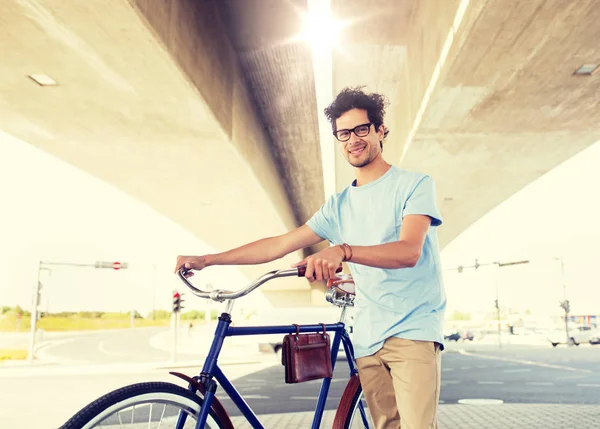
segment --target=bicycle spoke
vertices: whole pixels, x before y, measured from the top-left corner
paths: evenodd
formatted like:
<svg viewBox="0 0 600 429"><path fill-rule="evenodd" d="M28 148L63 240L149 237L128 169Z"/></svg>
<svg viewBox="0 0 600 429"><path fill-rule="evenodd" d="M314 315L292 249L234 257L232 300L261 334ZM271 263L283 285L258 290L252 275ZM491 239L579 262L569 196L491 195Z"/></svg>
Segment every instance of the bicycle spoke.
<svg viewBox="0 0 600 429"><path fill-rule="evenodd" d="M150 408L148 424L148 429L151 429L152 413L153 403L150 403Z"/></svg>
<svg viewBox="0 0 600 429"><path fill-rule="evenodd" d="M121 411L118 411L117 415L118 417L119 423L119 427L122 428L123 426L122 420L121 417Z"/></svg>
<svg viewBox="0 0 600 429"><path fill-rule="evenodd" d="M163 404L163 411L160 418L158 428L156 429L160 429L166 409L167 405L165 404Z"/></svg>

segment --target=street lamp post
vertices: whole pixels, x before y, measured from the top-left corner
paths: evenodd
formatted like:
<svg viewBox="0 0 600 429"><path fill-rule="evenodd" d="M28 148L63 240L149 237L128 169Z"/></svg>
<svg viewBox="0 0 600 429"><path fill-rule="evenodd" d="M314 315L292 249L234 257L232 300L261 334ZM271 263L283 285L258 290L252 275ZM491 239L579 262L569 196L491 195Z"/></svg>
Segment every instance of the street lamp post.
<svg viewBox="0 0 600 429"><path fill-rule="evenodd" d="M561 280L563 292L563 301L559 304L564 311L565 330L566 336L566 344L568 345L572 344L570 342L569 326L568 321L570 310L570 304L567 298L566 289L566 285L564 273L564 259L562 255L559 257L553 257L553 259L560 262L561 270Z"/></svg>

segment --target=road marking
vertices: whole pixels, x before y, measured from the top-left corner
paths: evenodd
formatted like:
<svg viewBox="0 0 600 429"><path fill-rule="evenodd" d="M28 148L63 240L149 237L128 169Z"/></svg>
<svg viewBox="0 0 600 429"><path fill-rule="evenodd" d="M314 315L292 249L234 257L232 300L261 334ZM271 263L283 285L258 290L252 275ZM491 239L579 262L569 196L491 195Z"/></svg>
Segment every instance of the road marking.
<svg viewBox="0 0 600 429"><path fill-rule="evenodd" d="M479 369L483 369L487 368L487 365L478 365L477 368Z"/></svg>
<svg viewBox="0 0 600 429"><path fill-rule="evenodd" d="M560 377L556 377L557 380L570 380L583 379L587 379L590 377L587 375L577 375L573 376L568 376Z"/></svg>
<svg viewBox="0 0 600 429"><path fill-rule="evenodd" d="M600 387L600 384L590 384L580 383L582 384L577 384L577 386L584 387Z"/></svg>
<svg viewBox="0 0 600 429"><path fill-rule="evenodd" d="M463 366L459 368L462 370L469 370L470 368L470 366Z"/></svg>
<svg viewBox="0 0 600 429"><path fill-rule="evenodd" d="M455 380L442 380L441 384L459 384L460 382L461 381Z"/></svg>
<svg viewBox="0 0 600 429"><path fill-rule="evenodd" d="M458 352L463 355L482 359L497 360L507 362L512 362L512 366L519 364L529 365L562 370L577 372L590 373L594 373L593 371L589 370L558 365L547 364L533 361L516 359L502 357L498 356L488 355L480 355L473 353L467 352L463 350L459 350Z"/></svg>
<svg viewBox="0 0 600 429"><path fill-rule="evenodd" d="M491 385L500 385L505 383L502 381L479 381L476 383L480 384Z"/></svg>
<svg viewBox="0 0 600 429"><path fill-rule="evenodd" d="M454 368L442 368L442 372L449 372L454 371Z"/></svg>
<svg viewBox="0 0 600 429"><path fill-rule="evenodd" d="M529 368L523 368L519 369L507 369L503 370L503 372L508 373L518 373L525 372L529 372L532 370Z"/></svg>
<svg viewBox="0 0 600 429"><path fill-rule="evenodd" d="M258 395L244 395L244 398L249 399L272 399L268 396Z"/></svg>
<svg viewBox="0 0 600 429"><path fill-rule="evenodd" d="M460 404L477 405L495 405L504 404L503 400L497 399L482 399L475 398L471 399L462 399L458 400L459 405Z"/></svg>
<svg viewBox="0 0 600 429"><path fill-rule="evenodd" d="M551 386L555 384L552 382L528 382L525 384L533 386Z"/></svg>
<svg viewBox="0 0 600 429"><path fill-rule="evenodd" d="M51 349L76 340L76 338L66 338L68 339L55 340L44 342L35 349L35 354L36 358L42 361L52 362L64 364L77 364L82 362L81 360L64 358L52 354L52 353L47 352Z"/></svg>
<svg viewBox="0 0 600 429"><path fill-rule="evenodd" d="M119 357L124 357L129 355L127 354L118 353L107 350L105 346L106 342L107 341L101 341L98 345L98 350L103 353L110 356Z"/></svg>

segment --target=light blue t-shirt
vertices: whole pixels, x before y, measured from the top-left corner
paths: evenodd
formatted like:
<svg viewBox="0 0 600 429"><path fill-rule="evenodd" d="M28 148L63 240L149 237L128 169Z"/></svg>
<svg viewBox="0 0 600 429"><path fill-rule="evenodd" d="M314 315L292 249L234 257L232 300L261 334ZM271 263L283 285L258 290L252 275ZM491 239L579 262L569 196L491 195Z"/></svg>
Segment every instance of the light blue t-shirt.
<svg viewBox="0 0 600 429"><path fill-rule="evenodd" d="M356 358L374 354L382 347L385 340L393 336L413 340L434 341L443 346L442 326L446 301L442 277L437 235L437 227L443 222L436 204L434 181L429 176L392 166L385 174L373 182L357 187L353 184L340 193L333 195L307 223L316 234L334 244L346 243L350 245L363 246L376 245L398 241L404 216L414 214L431 216L432 220L420 257L415 267L398 269L383 269L348 262L356 287L354 333L353 338Z"/></svg>

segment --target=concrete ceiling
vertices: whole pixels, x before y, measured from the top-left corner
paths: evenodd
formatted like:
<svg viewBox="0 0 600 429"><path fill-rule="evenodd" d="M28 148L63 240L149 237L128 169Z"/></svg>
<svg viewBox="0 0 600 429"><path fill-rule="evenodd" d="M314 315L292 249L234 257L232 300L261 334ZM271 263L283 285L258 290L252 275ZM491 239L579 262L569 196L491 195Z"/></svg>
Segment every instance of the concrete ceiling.
<svg viewBox="0 0 600 429"><path fill-rule="evenodd" d="M174 220L217 249L225 249L260 237L279 234L306 221L324 200L317 98L324 90L314 79L311 49L292 38L300 31L307 4L304 0L147 1L95 0L68 3L61 0L0 0L0 128L97 176ZM437 183L439 200L446 223L440 230L442 247L503 200L600 138L597 115L600 100L600 73L585 77L571 75L583 63L600 63L600 4L593 0L566 1L516 0L509 4L502 0L369 0L331 0L332 15L354 22L341 32L339 47L332 55L332 93L348 85L366 85L367 90L384 92L391 101L386 120L390 133L383 153L389 162L433 175ZM341 189L351 180L352 170L338 153L335 163L336 188ZM41 72L57 80L58 86L42 88L26 76ZM247 267L244 272L253 278L268 267ZM286 266L297 258L292 256L267 268ZM289 287L306 287L290 280Z"/></svg>

